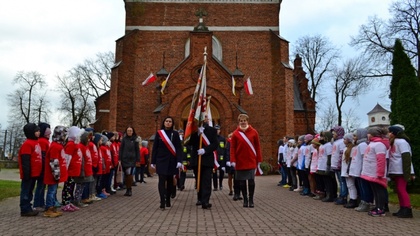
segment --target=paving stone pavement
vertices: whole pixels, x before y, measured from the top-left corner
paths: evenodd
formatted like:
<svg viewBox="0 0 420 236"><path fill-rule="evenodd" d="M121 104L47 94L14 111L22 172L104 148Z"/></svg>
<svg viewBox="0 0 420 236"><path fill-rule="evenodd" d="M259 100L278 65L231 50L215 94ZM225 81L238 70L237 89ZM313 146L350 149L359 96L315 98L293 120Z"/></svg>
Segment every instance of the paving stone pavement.
<svg viewBox="0 0 420 236"><path fill-rule="evenodd" d="M0 235L173 235L310 235L337 235L341 236L352 235L420 235L420 211L414 210L414 219L401 219L394 217L389 213L384 217L374 217L335 205L331 203L324 203L277 186L279 175L256 177L256 183L255 208L242 208L242 201L233 201L229 194L226 178L223 191L213 191L211 198L212 210L204 210L200 207L195 206L196 198L196 193L194 189L194 179L188 178L186 182L186 190L177 192L176 198L172 200L172 207L163 211L159 209L159 200L157 188L158 177L146 178L147 184L139 184L133 188L133 197L125 197L121 191L107 199L93 204L76 212L69 213L64 212L63 216L56 218L46 218L41 215L34 217L21 217L19 213L19 197L10 198L0 202ZM391 206L391 212L396 211L397 206Z"/></svg>

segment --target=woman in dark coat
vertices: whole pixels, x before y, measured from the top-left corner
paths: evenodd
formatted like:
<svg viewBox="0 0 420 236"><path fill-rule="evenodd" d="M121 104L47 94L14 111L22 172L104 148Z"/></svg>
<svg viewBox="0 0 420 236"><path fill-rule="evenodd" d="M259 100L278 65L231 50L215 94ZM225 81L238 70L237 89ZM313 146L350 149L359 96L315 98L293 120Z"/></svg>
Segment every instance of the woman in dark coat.
<svg viewBox="0 0 420 236"><path fill-rule="evenodd" d="M158 187L160 198L160 207L163 211L165 208L165 202L167 207L171 207L170 199L171 193L173 189L173 176L177 173L177 169L182 167L181 160L182 162L182 150L180 138L178 132L174 130L174 121L172 117L166 117L162 123L161 129L155 134L155 138L152 151L152 156L151 167L156 168L156 172L159 177Z"/></svg>
<svg viewBox="0 0 420 236"><path fill-rule="evenodd" d="M119 152L119 156L124 175L124 177L126 188L126 192L123 196L132 196L132 185L133 181L132 170L135 166L136 162L140 160L139 148L139 144L137 140L137 135L133 127L128 126L126 129L124 136L121 141L121 144Z"/></svg>

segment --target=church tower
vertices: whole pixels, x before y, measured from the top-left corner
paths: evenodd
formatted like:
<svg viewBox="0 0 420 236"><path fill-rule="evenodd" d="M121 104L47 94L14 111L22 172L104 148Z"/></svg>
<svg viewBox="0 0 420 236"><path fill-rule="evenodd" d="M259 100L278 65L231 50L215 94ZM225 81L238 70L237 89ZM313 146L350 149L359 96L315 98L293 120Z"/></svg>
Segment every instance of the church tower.
<svg viewBox="0 0 420 236"><path fill-rule="evenodd" d="M237 116L241 113L247 113L250 118L250 123L260 134L263 156L265 160L275 164L277 157L277 140L286 135L295 134L295 100L301 93L295 93L296 87L293 68L289 63L289 53L288 42L279 35L279 16L281 0L125 0L126 20L125 35L116 41L116 63L112 70L111 83L111 90L97 100L97 121L94 128L124 131L128 125L134 126L138 134L143 138L150 138L159 129L163 118L168 115L175 117L175 129L184 129L187 119L192 97L203 61L204 47L207 51L207 96L211 96L211 107L213 123L220 125L222 133L225 137L237 127ZM247 95L243 89L246 78L251 78L254 95ZM157 76L158 80L146 86L141 85L151 72ZM310 107L312 116L308 124L314 129L314 107ZM169 76L165 90L161 94L161 82ZM232 76L236 82L235 90L236 96L232 92Z"/></svg>

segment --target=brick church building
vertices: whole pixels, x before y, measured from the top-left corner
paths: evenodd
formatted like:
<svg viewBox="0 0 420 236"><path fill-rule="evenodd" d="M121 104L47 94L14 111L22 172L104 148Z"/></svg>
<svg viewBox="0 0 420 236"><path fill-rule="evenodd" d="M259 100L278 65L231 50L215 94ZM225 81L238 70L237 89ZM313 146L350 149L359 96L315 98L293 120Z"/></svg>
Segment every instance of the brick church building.
<svg viewBox="0 0 420 236"><path fill-rule="evenodd" d="M211 96L211 107L213 122L221 126L222 135L226 136L237 127L237 116L241 113L247 113L250 118L250 124L259 131L264 159L274 165L277 159L277 140L286 135L313 133L315 120L315 103L310 97L307 81L300 57L295 58L293 67L289 62L289 42L279 35L279 17L281 0L125 0L126 19L125 34L116 41L115 62L111 76L111 89L96 100L96 121L93 127L97 130L113 130L124 131L128 125L132 125L143 139L153 138L164 117L168 115L175 117L175 129L185 129L192 98L203 60L204 47L207 52L207 96ZM244 90L244 81L250 76L254 95L247 95ZM150 85L142 86L143 82L152 71L158 79ZM162 95L160 84L170 74L166 87ZM232 93L232 76L236 82L235 90L236 96Z"/></svg>

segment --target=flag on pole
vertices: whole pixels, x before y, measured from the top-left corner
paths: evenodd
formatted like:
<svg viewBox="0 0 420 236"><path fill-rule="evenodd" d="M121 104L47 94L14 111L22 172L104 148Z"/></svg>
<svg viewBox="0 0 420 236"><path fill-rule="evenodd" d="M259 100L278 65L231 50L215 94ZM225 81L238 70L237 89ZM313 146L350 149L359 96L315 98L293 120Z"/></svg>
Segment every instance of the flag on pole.
<svg viewBox="0 0 420 236"><path fill-rule="evenodd" d="M208 125L212 127L213 127L212 117L210 105L211 96L210 95L207 99L207 106L206 110L208 121Z"/></svg>
<svg viewBox="0 0 420 236"><path fill-rule="evenodd" d="M248 78L245 82L244 84L245 90L248 95L253 95L252 85L251 84L250 77L248 77Z"/></svg>
<svg viewBox="0 0 420 236"><path fill-rule="evenodd" d="M166 78L161 84L161 93L164 94L164 90L166 87L166 85L170 76L170 72L169 74Z"/></svg>
<svg viewBox="0 0 420 236"><path fill-rule="evenodd" d="M199 124L204 120L204 116L206 112L206 71L206 67L205 65L203 69L201 85L199 95L196 109L194 119L197 123L198 124ZM205 64L206 66L206 61Z"/></svg>
<svg viewBox="0 0 420 236"><path fill-rule="evenodd" d="M153 82L157 79L155 75L153 73L149 73L151 74L142 82L142 86L145 86Z"/></svg>
<svg viewBox="0 0 420 236"><path fill-rule="evenodd" d="M198 100L199 93L202 82L202 76L206 65L204 64L201 69L200 72L199 76L197 80L197 84L192 98L191 106L186 126L184 134L184 143L188 143L192 133L197 130L198 126L195 124L194 120L196 108Z"/></svg>
<svg viewBox="0 0 420 236"><path fill-rule="evenodd" d="M232 92L234 96L236 96L235 89L236 82L233 76L232 77Z"/></svg>

